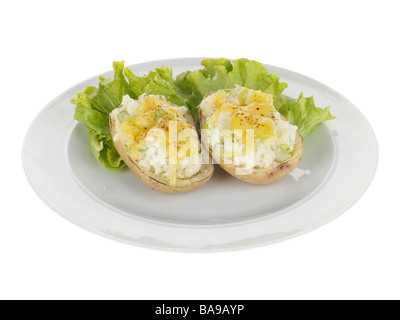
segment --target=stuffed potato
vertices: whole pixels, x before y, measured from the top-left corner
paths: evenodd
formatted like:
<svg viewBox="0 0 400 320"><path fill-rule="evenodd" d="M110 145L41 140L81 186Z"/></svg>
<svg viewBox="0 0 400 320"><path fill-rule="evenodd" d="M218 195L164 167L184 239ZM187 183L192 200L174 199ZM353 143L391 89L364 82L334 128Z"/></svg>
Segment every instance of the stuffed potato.
<svg viewBox="0 0 400 320"><path fill-rule="evenodd" d="M226 171L233 176L243 181L254 184L267 184L272 183L282 178L295 168L301 160L303 151L303 140L296 127L288 122L273 106L273 96L256 90L249 89L244 87L237 86L233 89L211 92L204 97L198 109L203 142L210 151L215 161Z"/></svg>
<svg viewBox="0 0 400 320"><path fill-rule="evenodd" d="M186 108L177 106L167 101L161 96L147 95L143 94L137 101L124 95L121 105L112 112L109 117L111 134L117 151L130 169L140 180L152 188L162 192L175 193L187 192L203 185L210 179L213 173L213 161L203 164L201 150L198 134L194 126L193 120Z"/></svg>

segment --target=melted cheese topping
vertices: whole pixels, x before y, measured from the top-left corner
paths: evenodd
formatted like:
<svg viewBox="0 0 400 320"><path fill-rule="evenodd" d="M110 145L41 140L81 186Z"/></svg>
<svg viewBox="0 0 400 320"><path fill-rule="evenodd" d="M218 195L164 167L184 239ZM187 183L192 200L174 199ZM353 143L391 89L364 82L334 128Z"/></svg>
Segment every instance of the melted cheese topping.
<svg viewBox="0 0 400 320"><path fill-rule="evenodd" d="M187 112L186 107L179 107L165 100L163 97L151 95L142 95L138 100L134 100L127 96L124 97L121 106L112 112L116 124L117 132L113 140L119 140L127 146L127 151L130 157L141 166L151 171L164 180L168 180L170 185L175 186L177 178L188 178L196 174L200 169L201 164L199 160L200 156L197 144L198 137L193 125L189 124L183 115Z"/></svg>
<svg viewBox="0 0 400 320"><path fill-rule="evenodd" d="M224 157L233 158L233 163L243 166L257 168L267 168L290 158L294 146L297 127L292 125L288 121L283 120L273 105L273 96L259 91L238 86L234 89L228 90L220 90L204 99L201 105L199 106L203 116L206 120L207 135L212 136L211 143L213 151L222 153ZM244 156L254 153L256 159L254 165L245 163Z"/></svg>

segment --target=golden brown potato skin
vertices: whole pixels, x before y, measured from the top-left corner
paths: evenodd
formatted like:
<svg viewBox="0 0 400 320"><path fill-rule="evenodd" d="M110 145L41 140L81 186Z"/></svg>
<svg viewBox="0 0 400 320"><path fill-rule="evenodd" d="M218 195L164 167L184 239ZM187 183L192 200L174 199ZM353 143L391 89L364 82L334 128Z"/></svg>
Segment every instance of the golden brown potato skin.
<svg viewBox="0 0 400 320"><path fill-rule="evenodd" d="M190 191L200 187L206 183L211 177L214 171L214 167L210 156L209 164L205 165L205 169L200 172L193 177L189 179L177 179L177 183L176 186L172 186L162 181L158 180L156 176L150 172L148 172L142 168L139 167L137 163L130 158L127 152L127 149L124 144L117 140L114 144L118 152L125 163L129 168L140 180L153 189L161 192L170 193L181 193ZM110 115L109 120L111 133L113 140L116 133L114 121Z"/></svg>
<svg viewBox="0 0 400 320"><path fill-rule="evenodd" d="M234 177L242 181L252 184L268 184L273 183L281 179L297 167L301 160L304 148L303 144L303 140L299 132L297 130L296 139L296 143L294 149L292 158L280 164L276 167L269 169L254 169L251 171L246 171L246 169L230 164L226 164L217 154L212 155L212 150L208 143L207 139L202 139L204 144L214 159L223 169ZM202 116L201 109L198 107L198 112L200 124L200 128L204 128L205 124L205 120ZM216 91L213 91L206 94L203 99L214 93ZM282 115L282 119L286 119Z"/></svg>

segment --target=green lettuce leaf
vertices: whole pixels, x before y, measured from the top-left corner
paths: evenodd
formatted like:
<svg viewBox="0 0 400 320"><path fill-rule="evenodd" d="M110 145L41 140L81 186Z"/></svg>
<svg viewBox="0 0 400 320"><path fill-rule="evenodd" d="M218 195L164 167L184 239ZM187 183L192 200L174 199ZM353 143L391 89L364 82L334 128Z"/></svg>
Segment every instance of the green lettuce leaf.
<svg viewBox="0 0 400 320"><path fill-rule="evenodd" d="M199 128L198 110L198 106L201 102L203 96L195 89L193 84L187 80L187 75L192 72L188 71L183 73L182 73L177 76L175 81L175 85L177 89L177 93L184 99L185 103L194 119L197 127Z"/></svg>
<svg viewBox="0 0 400 320"><path fill-rule="evenodd" d="M317 125L327 120L335 119L335 116L331 115L329 106L324 109L316 107L314 101L314 97L304 97L302 92L298 99L282 98L277 99L274 103L274 105L279 112L285 117L289 120L289 122L297 126L299 131L303 138L303 139L314 130Z"/></svg>
<svg viewBox="0 0 400 320"><path fill-rule="evenodd" d="M122 159L116 149L113 143L112 139L108 138L107 136L98 134L96 131L90 129L88 130L89 136L88 140L89 144L89 149L91 153L103 167L111 169L117 170L123 167L124 163Z"/></svg>
<svg viewBox="0 0 400 320"><path fill-rule="evenodd" d="M280 113L286 117L291 123L297 126L303 139L314 130L315 126L324 121L336 118L330 114L330 108L321 109L315 106L313 97L305 98L302 93L298 99L282 98L283 91L287 88L287 84L279 81L279 77L274 73L269 73L263 65L256 61L245 59L239 59L232 62L227 59L221 58L219 59L206 59L202 61L203 69L191 72L187 71L177 76L175 84L178 88L178 92L185 100L187 105L193 114L196 114L197 120L197 108L206 93L223 89L229 89L233 88L235 84L268 93L273 95L274 99L274 105Z"/></svg>
<svg viewBox="0 0 400 320"><path fill-rule="evenodd" d="M206 59L201 62L205 69L182 74L177 77L176 85L183 91L188 93L189 90L195 90L198 94L202 96L211 91L234 88L235 85L238 85L262 91L274 95L280 95L287 86L287 84L279 81L279 77L274 73L269 73L259 62L246 59L240 59L233 61L233 65L229 60L221 58L222 59Z"/></svg>
<svg viewBox="0 0 400 320"><path fill-rule="evenodd" d="M116 170L120 169L125 165L114 146L109 127L109 113L120 104L124 95L128 95L135 99L144 93L164 96L168 100L180 106L187 106L197 125L199 125L197 108L206 93L222 89L229 89L238 85L272 94L274 98L274 104L278 111L283 115L293 124L298 126L299 131L304 138L314 130L315 126L324 121L336 118L330 114L329 107L322 109L315 106L313 97L304 97L302 93L298 99L283 98L281 94L288 85L279 81L279 77L274 73L270 73L258 62L246 59L239 59L232 62L227 59L221 58L219 59L206 59L202 61L203 69L183 72L174 79L172 75L172 69L166 66L159 67L143 76L137 76L130 70L124 67L124 62L113 62L114 77L99 77L99 87L88 86L83 92L79 92L70 102L76 105L74 118L87 126L89 148L91 153L98 161L104 167Z"/></svg>
<svg viewBox="0 0 400 320"><path fill-rule="evenodd" d="M175 85L173 76L172 75L172 69L168 67L164 66L163 67L154 69L156 71L150 71L148 75L142 76L142 77L134 75L130 69L125 68L124 72L131 88L134 94L133 98L137 99L143 93L156 95L160 95L164 96L167 100L180 106L186 106L184 98L177 93L177 89Z"/></svg>
<svg viewBox="0 0 400 320"><path fill-rule="evenodd" d="M109 126L109 113L121 103L123 96L127 94L133 96L134 94L124 75L124 62L113 62L114 74L114 78L104 77L99 77L99 88L89 86L82 92L78 93L76 98L72 98L71 102L76 105L74 119L86 125L89 133L88 143L91 154L98 160L100 164L107 168L118 170L122 168L124 164L113 144Z"/></svg>
<svg viewBox="0 0 400 320"><path fill-rule="evenodd" d="M76 105L74 119L86 125L89 133L88 137L89 149L91 153L103 167L118 170L122 168L124 164L113 143L109 126L109 113L120 104L124 95L128 95L132 98L136 99L144 93L164 96L168 100L180 106L186 106L185 98L178 94L171 68L165 66L156 69L143 76L137 76L130 70L124 67L124 62L113 62L114 74L113 78L99 77L99 88L91 86L87 87L83 92L78 93L76 98L72 99L71 102Z"/></svg>

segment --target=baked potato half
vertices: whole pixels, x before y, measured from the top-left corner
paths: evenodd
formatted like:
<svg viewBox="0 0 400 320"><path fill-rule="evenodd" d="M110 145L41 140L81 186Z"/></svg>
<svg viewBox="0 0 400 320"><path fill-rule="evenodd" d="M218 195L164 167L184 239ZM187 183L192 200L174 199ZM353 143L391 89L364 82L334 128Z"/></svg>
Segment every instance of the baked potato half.
<svg viewBox="0 0 400 320"><path fill-rule="evenodd" d="M227 172L238 179L251 184L268 184L278 181L289 173L300 163L303 152L303 140L296 126L291 125L273 106L273 96L256 90L249 89L244 87L237 86L233 89L222 90L208 93L203 99L198 109L200 124L202 131L202 141L216 162Z"/></svg>
<svg viewBox="0 0 400 320"><path fill-rule="evenodd" d="M121 157L132 172L144 183L157 191L169 193L181 193L193 190L205 184L211 177L214 171L211 156L207 154L209 163L203 164L201 151L200 142L193 119L185 107L179 107L167 101L162 96L143 95L137 100L132 99L128 96L124 96L121 105L112 112L109 117L110 130L116 148ZM171 146L176 146L173 152ZM174 134L177 138L171 138Z"/></svg>

